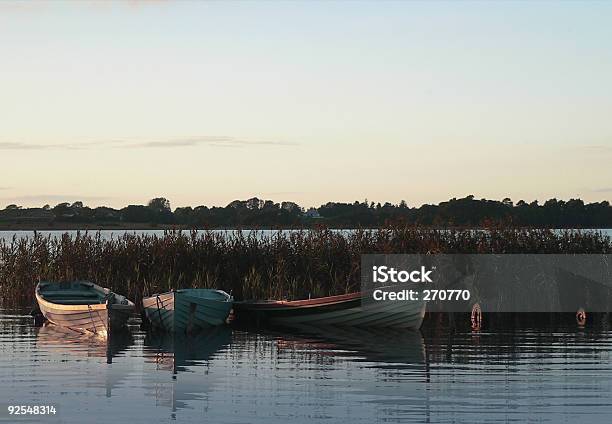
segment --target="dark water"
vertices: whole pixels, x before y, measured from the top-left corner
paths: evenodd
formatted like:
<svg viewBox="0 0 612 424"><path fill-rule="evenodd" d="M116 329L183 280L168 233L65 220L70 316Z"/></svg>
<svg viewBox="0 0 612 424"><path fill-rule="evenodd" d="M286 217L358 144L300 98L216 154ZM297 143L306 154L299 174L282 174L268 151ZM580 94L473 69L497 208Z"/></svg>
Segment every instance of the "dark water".
<svg viewBox="0 0 612 424"><path fill-rule="evenodd" d="M548 422L612 423L612 334L602 325L580 329L573 325L565 327L505 329L483 332L436 330L417 332L326 330L325 335L313 333L294 335L278 332L249 332L223 328L194 337L175 339L148 336L138 329L137 322L130 326L130 334L115 339L109 348L102 342L50 326L36 329L26 311L0 311L0 403L33 404L54 404L59 416L38 420L43 422L88 423L141 423L182 422L215 423L377 423L413 422L444 423Z"/></svg>

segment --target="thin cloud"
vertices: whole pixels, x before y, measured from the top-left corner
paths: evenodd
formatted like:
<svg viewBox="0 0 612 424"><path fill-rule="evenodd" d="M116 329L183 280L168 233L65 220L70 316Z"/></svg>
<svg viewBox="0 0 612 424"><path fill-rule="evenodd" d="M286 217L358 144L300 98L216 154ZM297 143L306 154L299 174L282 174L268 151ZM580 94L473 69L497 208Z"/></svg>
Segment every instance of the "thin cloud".
<svg viewBox="0 0 612 424"><path fill-rule="evenodd" d="M293 146L297 145L296 143L283 141L255 140L249 140L226 136L200 136L158 141L152 141L134 144L130 143L119 146L122 148L172 148L191 147L201 145L205 145L215 147L240 147L263 146Z"/></svg>
<svg viewBox="0 0 612 424"><path fill-rule="evenodd" d="M607 193L612 192L612 187L605 187L603 188L593 189L592 192L601 193Z"/></svg>
<svg viewBox="0 0 612 424"><path fill-rule="evenodd" d="M74 145L64 144L38 144L34 143L14 142L0 142L0 150L40 150L63 149L72 149L79 148Z"/></svg>
<svg viewBox="0 0 612 424"><path fill-rule="evenodd" d="M600 151L598 152L605 151L612 151L612 146L608 145L587 145L582 147L584 148L584 149L592 151Z"/></svg>
<svg viewBox="0 0 612 424"><path fill-rule="evenodd" d="M136 142L135 139L115 139L87 141L78 143L66 143L46 144L22 142L0 142L0 150L20 150L25 151L48 150L84 150L100 148L114 148L127 149L150 148L178 148L193 147L201 145L213 147L236 148L243 148L261 146L295 146L299 144L292 142L268 140L250 140L227 136L195 136L192 137L143 141Z"/></svg>
<svg viewBox="0 0 612 424"><path fill-rule="evenodd" d="M56 194L37 194L33 195L28 195L5 198L2 200L7 200L12 202L41 203L58 203L65 202L72 203L75 201L92 202L112 200L112 197L78 195Z"/></svg>

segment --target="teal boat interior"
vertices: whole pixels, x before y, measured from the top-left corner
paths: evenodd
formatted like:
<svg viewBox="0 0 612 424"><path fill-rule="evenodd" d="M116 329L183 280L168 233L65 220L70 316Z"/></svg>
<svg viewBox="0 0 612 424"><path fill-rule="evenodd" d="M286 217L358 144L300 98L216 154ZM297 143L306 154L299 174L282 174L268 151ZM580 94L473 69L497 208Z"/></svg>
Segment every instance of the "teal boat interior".
<svg viewBox="0 0 612 424"><path fill-rule="evenodd" d="M231 296L224 292L220 290L210 289L179 289L175 291L178 293L183 293L189 296L205 299L219 301L231 301Z"/></svg>
<svg viewBox="0 0 612 424"><path fill-rule="evenodd" d="M68 305L93 304L99 304L106 303L108 295L102 288L92 283L83 281L77 281L75 282L43 282L39 284L39 293L42 298L49 302L56 304Z"/></svg>

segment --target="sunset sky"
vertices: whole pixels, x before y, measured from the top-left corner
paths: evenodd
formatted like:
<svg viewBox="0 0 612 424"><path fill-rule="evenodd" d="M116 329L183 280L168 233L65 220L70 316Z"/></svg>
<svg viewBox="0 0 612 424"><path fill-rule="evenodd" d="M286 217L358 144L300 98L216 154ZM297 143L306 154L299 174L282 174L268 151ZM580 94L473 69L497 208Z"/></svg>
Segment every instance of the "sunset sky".
<svg viewBox="0 0 612 424"><path fill-rule="evenodd" d="M225 205L232 200L253 197L294 201L307 207L330 201L406 201L412 206L473 194L478 198L525 200L579 197L590 202L612 199L612 2L170 2L4 2L0 3L0 208L11 203L32 206L79 200L91 206L138 204L160 195L170 199L173 207L189 205Z"/></svg>

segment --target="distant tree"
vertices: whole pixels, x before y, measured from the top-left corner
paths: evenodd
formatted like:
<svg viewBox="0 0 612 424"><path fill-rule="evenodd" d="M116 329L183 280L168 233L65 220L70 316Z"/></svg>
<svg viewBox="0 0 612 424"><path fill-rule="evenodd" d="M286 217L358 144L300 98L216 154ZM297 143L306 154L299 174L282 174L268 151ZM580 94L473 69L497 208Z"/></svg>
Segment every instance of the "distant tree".
<svg viewBox="0 0 612 424"><path fill-rule="evenodd" d="M64 202L56 205L53 209L54 214L59 217L59 216L63 216L72 214L72 211L68 202Z"/></svg>
<svg viewBox="0 0 612 424"><path fill-rule="evenodd" d="M178 224L192 227L211 228L234 228L238 227L259 228L288 228L303 225L322 225L334 228L372 228L400 222L419 225L481 227L496 223L545 228L612 228L612 208L609 201L585 204L581 199L559 200L553 198L540 205L535 201L528 204L523 200L519 200L514 207L509 197L500 201L483 199L476 200L473 196L454 198L436 205L425 204L419 207L409 207L404 200L398 206L385 201L384 205L356 201L352 203L329 202L319 207L303 213L303 209L293 202L276 203L270 200L263 200L255 197L248 200L237 200L224 207L209 207L203 206L178 208L172 213L169 200L162 198L152 199L148 205L131 205L119 210L106 207L90 208L77 201L72 204L64 202L52 208L47 204L42 208L26 209L12 203L0 212L0 223L25 218L29 220L41 215L47 222L98 223L114 222L160 224Z"/></svg>
<svg viewBox="0 0 612 424"><path fill-rule="evenodd" d="M174 212L174 216L177 223L190 225L194 224L194 210L189 206L187 207L177 208Z"/></svg>
<svg viewBox="0 0 612 424"><path fill-rule="evenodd" d="M120 218L120 212L114 209L107 207L98 207L93 210L93 219L97 221L103 221L101 222L112 221L118 221Z"/></svg>
<svg viewBox="0 0 612 424"><path fill-rule="evenodd" d="M235 200L231 202L225 207L235 209L246 207L246 202L244 201L239 200Z"/></svg>
<svg viewBox="0 0 612 424"><path fill-rule="evenodd" d="M246 207L249 209L254 210L263 208L264 204L264 201L257 198L258 197L254 197L252 198L247 200L246 203Z"/></svg>
<svg viewBox="0 0 612 424"><path fill-rule="evenodd" d="M159 212L171 211L171 206L169 200L165 198L161 197L157 198L155 198L150 200L147 205L149 208Z"/></svg>
<svg viewBox="0 0 612 424"><path fill-rule="evenodd" d="M286 210L290 212L296 211L300 211L300 213L302 209L297 203L288 201L285 201L281 203L281 209Z"/></svg>
<svg viewBox="0 0 612 424"><path fill-rule="evenodd" d="M278 210L280 207L278 203L274 203L274 202L270 200L266 200L263 205L262 209L267 210Z"/></svg>
<svg viewBox="0 0 612 424"><path fill-rule="evenodd" d="M153 222L155 213L156 211L150 207L146 207L142 205L130 205L120 210L120 214L121 220L125 222L144 223L149 222Z"/></svg>
<svg viewBox="0 0 612 424"><path fill-rule="evenodd" d="M75 216L75 213L68 202L63 202L58 204L52 208L52 212L56 218L61 221L72 221Z"/></svg>

